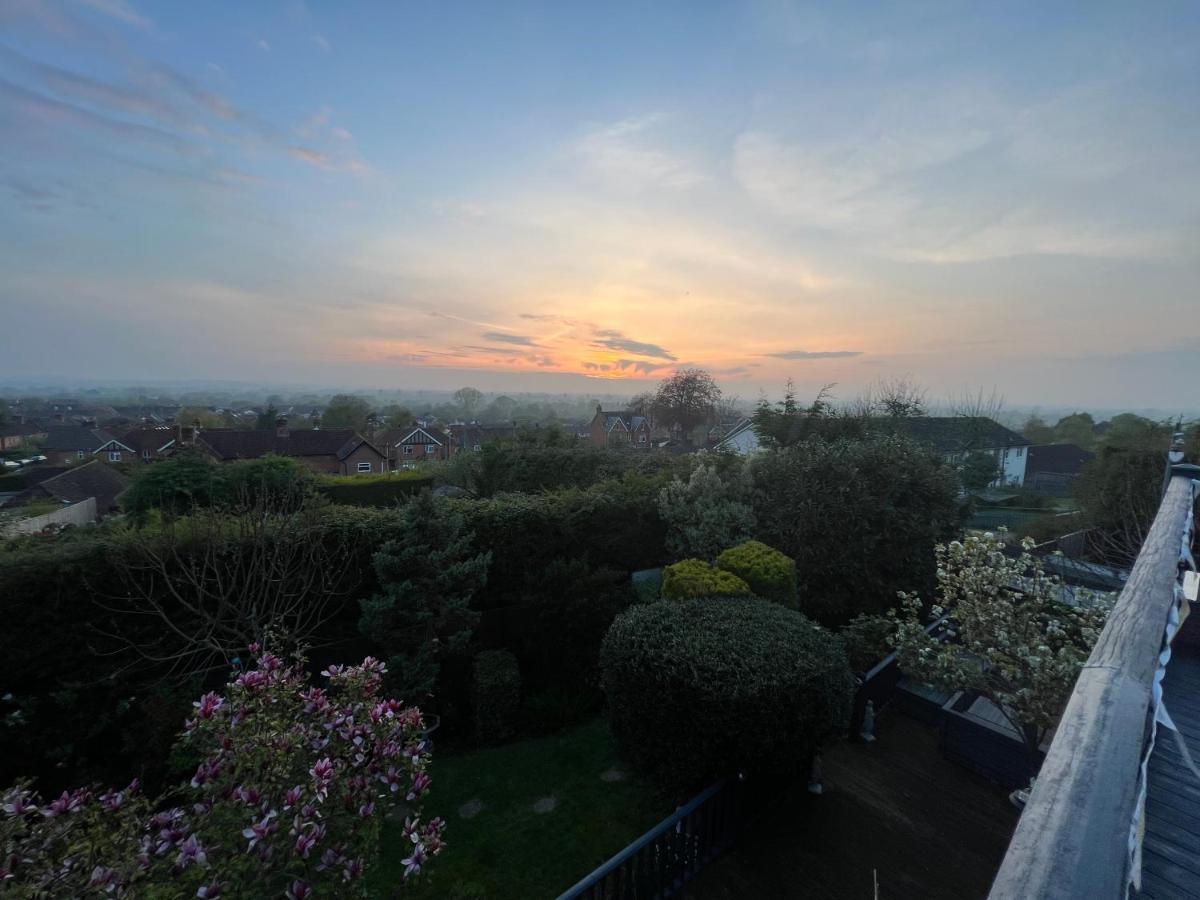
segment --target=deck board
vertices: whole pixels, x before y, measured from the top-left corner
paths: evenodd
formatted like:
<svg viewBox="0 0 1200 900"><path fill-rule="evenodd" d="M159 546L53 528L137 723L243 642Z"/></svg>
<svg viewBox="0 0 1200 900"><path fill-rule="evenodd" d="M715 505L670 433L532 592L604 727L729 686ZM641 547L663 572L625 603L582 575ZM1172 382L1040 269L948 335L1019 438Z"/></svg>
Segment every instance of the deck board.
<svg viewBox="0 0 1200 900"><path fill-rule="evenodd" d="M1200 779L1186 767L1174 736L1169 729L1160 726L1149 764L1145 838L1143 844L1143 887L1140 896L1148 898L1200 897ZM1163 684L1165 708L1181 732L1194 760L1200 761L1200 654L1195 647L1184 645L1175 647Z"/></svg>

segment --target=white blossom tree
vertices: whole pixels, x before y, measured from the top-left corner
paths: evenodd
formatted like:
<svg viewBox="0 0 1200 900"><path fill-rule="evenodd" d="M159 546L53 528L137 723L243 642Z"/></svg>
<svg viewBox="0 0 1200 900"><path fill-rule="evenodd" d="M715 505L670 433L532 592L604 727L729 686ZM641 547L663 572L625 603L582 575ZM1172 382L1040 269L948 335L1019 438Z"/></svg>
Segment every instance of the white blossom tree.
<svg viewBox="0 0 1200 900"><path fill-rule="evenodd" d="M901 609L895 613L897 627L893 639L902 669L911 677L943 689L976 692L992 701L1024 739L1032 767L1038 747L1064 707L1081 668L1103 627L1112 596L1076 591L1074 603L1064 602L1061 578L1046 575L1041 561L1029 552L1034 542L1026 538L1019 558L1004 554L1002 541L989 532L936 547L939 597L926 615L920 596L900 592ZM928 633L924 623L944 616L948 626L942 639Z"/></svg>

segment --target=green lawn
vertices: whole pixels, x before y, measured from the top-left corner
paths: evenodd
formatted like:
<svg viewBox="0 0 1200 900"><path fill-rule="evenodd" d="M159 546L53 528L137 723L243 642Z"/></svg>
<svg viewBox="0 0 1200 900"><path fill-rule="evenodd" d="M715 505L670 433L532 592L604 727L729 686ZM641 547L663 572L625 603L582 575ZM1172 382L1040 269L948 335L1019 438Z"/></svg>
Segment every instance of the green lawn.
<svg viewBox="0 0 1200 900"><path fill-rule="evenodd" d="M553 898L669 813L646 784L630 776L615 782L602 780L601 773L620 767L606 721L600 719L557 735L464 754L435 759L432 768L433 784L425 806L426 815L445 817L447 845L426 878L403 896L420 898ZM403 869L400 860L407 854L397 825L386 826L382 857L370 880L372 897L396 897ZM557 800L551 812L534 812L535 802L548 796ZM474 800L483 803L477 814L465 819L458 810Z"/></svg>

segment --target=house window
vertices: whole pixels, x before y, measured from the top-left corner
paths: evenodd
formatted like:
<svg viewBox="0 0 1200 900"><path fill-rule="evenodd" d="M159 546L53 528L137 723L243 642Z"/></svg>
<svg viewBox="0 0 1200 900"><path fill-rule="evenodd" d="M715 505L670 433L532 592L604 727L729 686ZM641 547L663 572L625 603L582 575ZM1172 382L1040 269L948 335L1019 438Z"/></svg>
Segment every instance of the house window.
<svg viewBox="0 0 1200 900"><path fill-rule="evenodd" d="M1015 455L1020 458L1023 454L1023 448L1021 447L1017 447L1015 451Z"/></svg>
<svg viewBox="0 0 1200 900"><path fill-rule="evenodd" d="M117 462L121 461L122 456L120 450L115 450L113 451L109 451L108 456L109 461L113 462Z"/></svg>
<svg viewBox="0 0 1200 900"><path fill-rule="evenodd" d="M645 434L640 434L638 440L638 442L643 444L646 443L647 438Z"/></svg>
<svg viewBox="0 0 1200 900"><path fill-rule="evenodd" d="M435 454L436 450L436 445L429 444L431 445L426 445L425 451L427 455Z"/></svg>
<svg viewBox="0 0 1200 900"><path fill-rule="evenodd" d="M404 445L402 449L403 449L403 454L410 457L413 453L413 447L410 445Z"/></svg>
<svg viewBox="0 0 1200 900"><path fill-rule="evenodd" d="M151 452L148 450L142 450L142 458L148 462L151 458Z"/></svg>
<svg viewBox="0 0 1200 900"><path fill-rule="evenodd" d="M85 455L85 451L81 450L77 450L76 453L76 458L79 459L83 459Z"/></svg>
<svg viewBox="0 0 1200 900"><path fill-rule="evenodd" d="M372 464L369 462L359 462L357 465L357 471L360 473L368 473L372 471Z"/></svg>
<svg viewBox="0 0 1200 900"><path fill-rule="evenodd" d="M477 443L473 445L473 450L476 451L480 451L481 449L481 445Z"/></svg>

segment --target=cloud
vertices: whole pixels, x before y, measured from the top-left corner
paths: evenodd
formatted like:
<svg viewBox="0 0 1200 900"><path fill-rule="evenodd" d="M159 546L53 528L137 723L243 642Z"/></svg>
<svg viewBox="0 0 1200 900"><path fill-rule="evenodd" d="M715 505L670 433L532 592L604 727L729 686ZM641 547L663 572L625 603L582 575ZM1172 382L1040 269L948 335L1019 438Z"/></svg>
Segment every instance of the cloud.
<svg viewBox="0 0 1200 900"><path fill-rule="evenodd" d="M329 154L311 148L299 146L289 146L288 152L293 158L323 170L335 172L346 172L361 174L368 171L366 164L356 158L336 159Z"/></svg>
<svg viewBox="0 0 1200 900"><path fill-rule="evenodd" d="M861 356L863 351L848 351L844 350L824 351L791 350L765 354L770 357L789 360L798 360L844 358Z"/></svg>
<svg viewBox="0 0 1200 900"><path fill-rule="evenodd" d="M707 177L682 158L648 144L644 139L645 132L661 120L662 116L650 115L620 121L592 131L577 142L575 151L587 167L611 184L628 189L638 189L655 186L676 189L688 188L706 181Z"/></svg>
<svg viewBox="0 0 1200 900"><path fill-rule="evenodd" d="M328 40L321 34L314 34L311 39L314 45L324 53L329 53L331 50L331 46Z"/></svg>
<svg viewBox="0 0 1200 900"><path fill-rule="evenodd" d="M648 374L660 369L667 368L667 364L662 364L641 360L619 359L616 364L617 368L623 371L632 369L633 371Z"/></svg>
<svg viewBox="0 0 1200 900"><path fill-rule="evenodd" d="M142 28L148 28L151 24L149 20L140 14L125 0L80 0L87 6L94 10L119 21Z"/></svg>
<svg viewBox="0 0 1200 900"><path fill-rule="evenodd" d="M486 340L528 346L537 346L536 341L530 336L489 331L480 335Z"/></svg>
<svg viewBox="0 0 1200 900"><path fill-rule="evenodd" d="M264 39L259 39L256 44L258 48L266 52L270 52L271 48L270 44Z"/></svg>
<svg viewBox="0 0 1200 900"><path fill-rule="evenodd" d="M638 355L660 358L676 362L677 357L659 345L628 339L622 333L611 330L601 330L596 332L597 339L594 344L613 350L622 351Z"/></svg>

